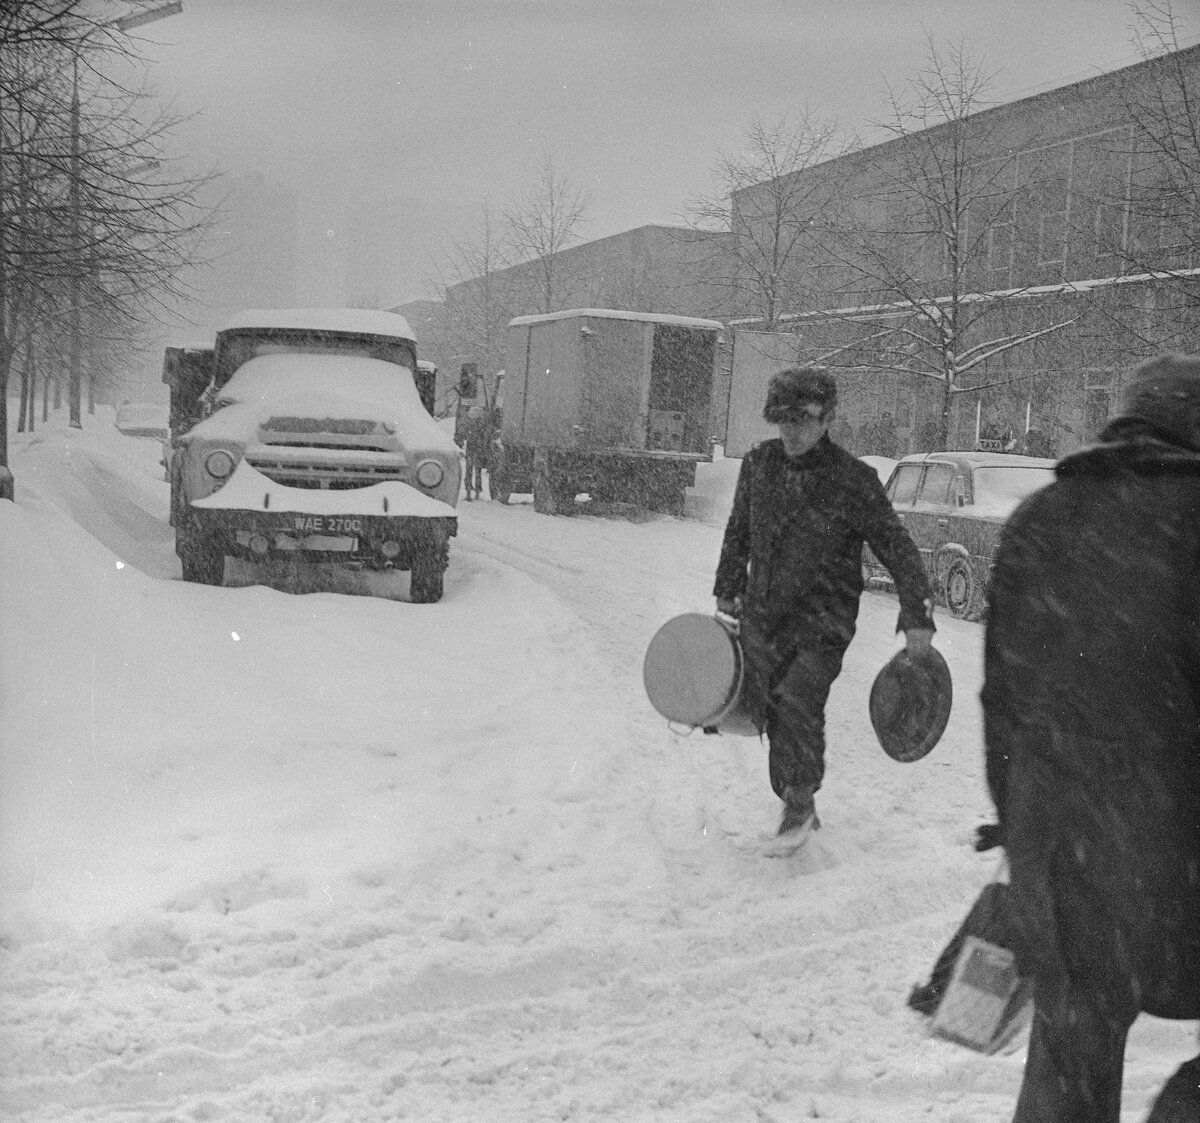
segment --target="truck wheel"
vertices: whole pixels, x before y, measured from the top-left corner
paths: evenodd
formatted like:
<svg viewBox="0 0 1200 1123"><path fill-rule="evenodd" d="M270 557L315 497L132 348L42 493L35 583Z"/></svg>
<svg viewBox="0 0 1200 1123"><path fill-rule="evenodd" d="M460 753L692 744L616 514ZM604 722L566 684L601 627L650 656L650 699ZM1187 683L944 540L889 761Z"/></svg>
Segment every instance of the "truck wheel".
<svg viewBox="0 0 1200 1123"><path fill-rule="evenodd" d="M944 577L942 587L946 605L951 615L964 620L978 620L982 614L982 591L978 580L968 560L961 557L956 557L951 560Z"/></svg>
<svg viewBox="0 0 1200 1123"><path fill-rule="evenodd" d="M219 586L223 584L225 559L223 553L217 545L180 525L177 529L177 552L181 560L182 577L185 582Z"/></svg>
<svg viewBox="0 0 1200 1123"><path fill-rule="evenodd" d="M488 482L489 495L491 499L507 505L511 496L511 490L506 472L494 469L489 471Z"/></svg>
<svg viewBox="0 0 1200 1123"><path fill-rule="evenodd" d="M444 574L448 564L449 542L440 542L420 549L413 560L410 572L410 601L414 603L436 603L442 598L444 589Z"/></svg>
<svg viewBox="0 0 1200 1123"><path fill-rule="evenodd" d="M563 481L552 474L548 466L535 464L535 471L533 481L533 504L535 511L548 515L571 514L574 509L575 492L572 483Z"/></svg>

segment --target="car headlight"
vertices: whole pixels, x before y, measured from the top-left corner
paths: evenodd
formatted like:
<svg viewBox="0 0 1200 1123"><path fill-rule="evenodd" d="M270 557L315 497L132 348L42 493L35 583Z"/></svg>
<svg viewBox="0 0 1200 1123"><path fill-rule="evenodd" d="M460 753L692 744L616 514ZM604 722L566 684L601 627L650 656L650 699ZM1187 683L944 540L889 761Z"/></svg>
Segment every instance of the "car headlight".
<svg viewBox="0 0 1200 1123"><path fill-rule="evenodd" d="M236 461L231 453L223 449L218 449L209 453L205 459L205 467L209 475L218 480L225 480L232 474L236 466Z"/></svg>
<svg viewBox="0 0 1200 1123"><path fill-rule="evenodd" d="M428 489L436 488L443 480L445 476L445 469L439 461L430 459L422 461L416 468L416 479L421 486Z"/></svg>

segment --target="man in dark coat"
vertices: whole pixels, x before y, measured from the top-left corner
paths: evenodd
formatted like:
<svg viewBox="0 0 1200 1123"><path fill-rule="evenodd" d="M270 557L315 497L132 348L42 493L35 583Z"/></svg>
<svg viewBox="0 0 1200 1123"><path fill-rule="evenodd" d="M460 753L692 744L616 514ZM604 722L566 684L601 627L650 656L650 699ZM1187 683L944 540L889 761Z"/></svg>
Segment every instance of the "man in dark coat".
<svg viewBox="0 0 1200 1123"><path fill-rule="evenodd" d="M769 782L784 804L779 833L784 847L801 843L818 822L813 801L824 775L824 708L854 630L862 588L861 554L866 541L893 576L900 598L899 630L904 630L910 653L927 652L934 630L931 593L920 554L889 502L875 471L829 440L827 430L837 405L836 381L824 367L812 365L778 372L769 384L763 418L779 427L780 437L760 443L743 458L713 587L719 612L738 618L747 671L742 697L756 725L769 739Z"/></svg>
<svg viewBox="0 0 1200 1123"><path fill-rule="evenodd" d="M1034 979L1035 1014L1016 1123L1118 1123L1126 1032L1139 1012L1175 1019L1200 1019L1200 357L1166 356L1136 369L1119 414L1101 434L1103 443L1064 458L1053 484L1024 501L1005 526L991 586L983 693L987 777L1009 861L1020 967ZM1199 1057L1181 1068L1154 1106L1154 1123L1200 1120Z"/></svg>
<svg viewBox="0 0 1200 1123"><path fill-rule="evenodd" d="M488 468L491 448L492 428L486 410L481 406L476 405L469 408L463 447L466 461L465 480L465 497L469 502L473 497L482 499L483 471Z"/></svg>

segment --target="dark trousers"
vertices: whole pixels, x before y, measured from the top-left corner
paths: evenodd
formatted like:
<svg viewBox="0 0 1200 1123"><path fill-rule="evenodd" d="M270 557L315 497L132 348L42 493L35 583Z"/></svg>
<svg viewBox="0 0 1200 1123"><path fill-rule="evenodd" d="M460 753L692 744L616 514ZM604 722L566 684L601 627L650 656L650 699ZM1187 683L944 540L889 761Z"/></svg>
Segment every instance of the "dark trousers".
<svg viewBox="0 0 1200 1123"><path fill-rule="evenodd" d="M1119 1123L1125 1046L1128 1032L1138 1013L1136 1005L1074 984L1064 972L1045 971L1035 978L1035 1009L1025 1070L1013 1123ZM1200 1056L1182 1065L1160 1092L1146 1123L1200 1123Z"/></svg>
<svg viewBox="0 0 1200 1123"><path fill-rule="evenodd" d="M842 648L824 646L798 650L794 658L779 668L767 699L765 731L769 742L769 773L772 789L782 800L786 787L801 788L814 793L821 785L825 768L825 707L831 687L841 668L844 652Z"/></svg>
<svg viewBox="0 0 1200 1123"><path fill-rule="evenodd" d="M1044 974L1035 979L1035 1009L1025 1070L1013 1123L1119 1123L1125 1043L1136 1012L1103 1011L1095 994L1084 991L1062 975Z"/></svg>
<svg viewBox="0 0 1200 1123"><path fill-rule="evenodd" d="M487 466L484 458L476 456L468 452L466 458L466 475L465 488L468 493L474 492L478 495L482 496L483 478L483 469Z"/></svg>
<svg viewBox="0 0 1200 1123"><path fill-rule="evenodd" d="M1200 1015L1200 909L1196 870L1200 860L1189 799L1196 789L1191 772L1165 766L1166 755L1150 736L1129 744L1120 773L1112 771L1113 746L1100 741L1072 740L1068 733L1057 729L1044 740L1031 740L1011 757L1004 822L1014 912L1027 972L1033 976L1035 1009L1027 1061L1013 1123L1119 1123L1126 1034L1140 1011L1160 1018L1191 1020ZM1200 1123L1197 1096L1181 1100L1192 1064L1182 1070L1151 1120Z"/></svg>

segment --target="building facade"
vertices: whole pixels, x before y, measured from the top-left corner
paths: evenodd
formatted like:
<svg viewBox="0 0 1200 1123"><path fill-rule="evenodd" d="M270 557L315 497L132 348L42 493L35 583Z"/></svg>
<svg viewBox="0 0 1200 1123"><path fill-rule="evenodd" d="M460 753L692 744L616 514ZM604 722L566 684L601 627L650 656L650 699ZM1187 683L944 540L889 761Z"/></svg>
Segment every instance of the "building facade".
<svg viewBox="0 0 1200 1123"><path fill-rule="evenodd" d="M596 307L689 316L713 316L714 293L707 283L708 264L721 247L721 235L701 234L684 227L649 225L576 245L543 259L520 263L448 286L436 313L422 300L392 309L409 318L418 332L420 354L439 366L439 401L452 396L461 364L473 362L486 378L504 366L504 330L510 318L580 307Z"/></svg>
<svg viewBox="0 0 1200 1123"><path fill-rule="evenodd" d="M841 437L859 454L976 447L981 439L1044 455L1060 455L1095 438L1111 414L1131 365L1164 349L1200 350L1200 150L1200 45L1078 83L918 130L795 174L810 177L825 201L808 237L797 305L781 322L801 337L801 355L838 367L843 388ZM753 216L760 186L734 199L734 216Z"/></svg>
<svg viewBox="0 0 1200 1123"><path fill-rule="evenodd" d="M774 325L797 335L797 355L836 367L842 388L837 435L854 453L891 455L996 442L1012 450L1057 457L1094 439L1112 414L1131 366L1163 350L1200 351L1200 50L1200 44L1063 87L919 128L899 127L893 138L793 173L805 179L804 251L791 257L796 275L780 286L792 303ZM438 363L444 397L451 398L461 364L472 361L486 377L503 366L504 327L512 317L583 306L717 318L740 330L761 330L761 322L737 316L749 302L729 293L739 227L773 211L770 183L735 192L730 211L733 236L668 226L644 226L450 285L437 306L423 301L394 309L418 322L422 356ZM943 103L966 104L948 87Z"/></svg>

